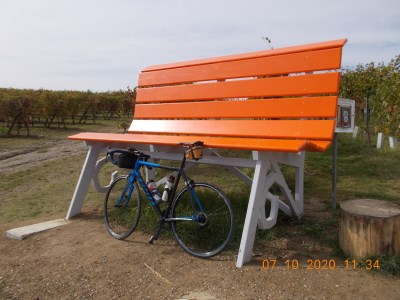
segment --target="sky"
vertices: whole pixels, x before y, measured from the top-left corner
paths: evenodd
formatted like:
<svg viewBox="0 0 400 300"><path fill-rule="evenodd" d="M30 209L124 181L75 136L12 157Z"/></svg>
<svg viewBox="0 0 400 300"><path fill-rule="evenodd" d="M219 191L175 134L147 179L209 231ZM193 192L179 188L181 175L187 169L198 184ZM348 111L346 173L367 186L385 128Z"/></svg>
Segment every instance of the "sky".
<svg viewBox="0 0 400 300"><path fill-rule="evenodd" d="M0 88L21 88L61 90L86 90L99 91L126 90L127 86L135 87L141 69L151 65L218 56L276 48L347 38L348 42L344 48L342 67L352 67L360 63L379 62L387 63L400 53L400 0L273 0L247 0L243 1L231 0L45 0L0 0ZM269 37L271 44L267 43L262 37Z"/></svg>

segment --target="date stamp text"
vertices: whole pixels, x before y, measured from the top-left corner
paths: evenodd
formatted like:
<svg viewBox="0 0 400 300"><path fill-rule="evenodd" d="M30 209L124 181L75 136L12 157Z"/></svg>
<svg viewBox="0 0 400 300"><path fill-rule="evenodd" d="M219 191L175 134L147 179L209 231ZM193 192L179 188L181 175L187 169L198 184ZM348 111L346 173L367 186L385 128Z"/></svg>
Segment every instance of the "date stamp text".
<svg viewBox="0 0 400 300"><path fill-rule="evenodd" d="M283 261L279 261L276 259L264 259L262 262L262 269L267 270L273 270L279 266L283 266L288 270L297 270L301 269L312 270L318 270L325 271L334 270L338 267L348 270L363 269L367 270L380 269L379 260L373 260L369 259L363 260L354 260L347 259L343 261L338 262L334 259L309 259L305 261L300 261L296 259L287 259Z"/></svg>

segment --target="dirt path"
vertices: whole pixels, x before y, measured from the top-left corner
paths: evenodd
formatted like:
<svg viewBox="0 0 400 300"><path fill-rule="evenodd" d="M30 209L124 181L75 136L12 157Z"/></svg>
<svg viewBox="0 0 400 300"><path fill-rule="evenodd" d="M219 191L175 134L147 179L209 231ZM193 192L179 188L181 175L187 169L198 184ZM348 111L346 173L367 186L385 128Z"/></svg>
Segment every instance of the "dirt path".
<svg viewBox="0 0 400 300"><path fill-rule="evenodd" d="M87 150L82 141L72 141L65 139L60 140L52 140L44 142L41 144L32 146L28 144L17 150L0 152L0 164L1 162L0 174L6 174L25 169L47 161L54 160Z"/></svg>
<svg viewBox="0 0 400 300"><path fill-rule="evenodd" d="M125 241L118 241L107 235L101 221L101 212L83 215L68 225L33 236L23 241L8 240L3 234L0 239L0 299L7 299L188 299L399 299L400 280L373 275L364 270L346 270L342 265L331 271L287 270L282 261L272 270L263 270L261 261L268 257L268 253L253 259L250 263L239 269L235 267L236 253L226 253L210 260L196 259L184 253L171 239L165 238L158 241L153 245L147 244L148 236L140 233L134 234Z"/></svg>
<svg viewBox="0 0 400 300"><path fill-rule="evenodd" d="M226 252L210 260L197 259L186 254L169 238L162 238L153 245L147 243L149 235L141 233L135 233L125 241L119 241L110 237L103 227L101 210L85 212L68 225L32 236L23 241L6 239L4 232L8 229L27 224L16 223L0 226L0 299L251 299L400 299L400 280L380 276L361 269L353 270L345 268L343 262L337 261L336 269L322 271L306 270L306 262L300 262L300 270L286 269L284 256L277 256L277 250L266 249L241 269L235 267L237 252ZM39 146L31 147L11 153L0 153L1 172L13 172L42 162L60 158L85 149L81 142L75 143L69 141L52 141ZM262 259L271 259L279 257L274 269L266 270L262 268ZM293 236L288 238L292 243L301 242Z"/></svg>

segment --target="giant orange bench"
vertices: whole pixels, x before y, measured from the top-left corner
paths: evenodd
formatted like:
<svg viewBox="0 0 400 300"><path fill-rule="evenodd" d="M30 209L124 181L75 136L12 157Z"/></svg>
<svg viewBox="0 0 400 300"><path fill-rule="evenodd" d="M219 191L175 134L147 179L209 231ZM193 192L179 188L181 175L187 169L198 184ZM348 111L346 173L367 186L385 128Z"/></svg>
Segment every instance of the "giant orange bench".
<svg viewBox="0 0 400 300"><path fill-rule="evenodd" d="M105 159L99 161L99 155L109 147L123 147L132 146L149 154L155 159L181 160L181 149L176 145L180 142L204 141L204 147L208 149L200 163L224 165L251 187L246 217L237 262L238 267L250 260L257 226L262 229L268 229L275 225L279 209L288 215L303 216L304 151L324 151L331 145L335 128L342 52L346 39L219 57L152 66L143 69L139 76L137 94L133 120L127 134L107 133L81 133L68 137L72 140L83 140L89 149L67 216L67 220L80 212L91 180L100 191L106 190L99 186L97 174ZM295 168L295 192L291 191L281 171L281 163ZM252 158L224 157L219 153L219 149L252 150ZM253 179L241 172L238 166L255 168ZM267 199L271 204L270 214L266 216L264 207ZM279 187L280 193L271 192L271 186Z"/></svg>

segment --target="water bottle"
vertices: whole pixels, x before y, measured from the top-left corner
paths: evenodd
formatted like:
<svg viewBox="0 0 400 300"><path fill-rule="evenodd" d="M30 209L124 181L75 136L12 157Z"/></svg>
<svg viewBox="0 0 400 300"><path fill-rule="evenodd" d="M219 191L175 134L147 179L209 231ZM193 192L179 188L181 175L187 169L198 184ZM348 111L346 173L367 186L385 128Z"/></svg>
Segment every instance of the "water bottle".
<svg viewBox="0 0 400 300"><path fill-rule="evenodd" d="M147 185L152 196L156 203L159 203L161 200L161 196L157 188L157 186L154 181L155 180L150 180Z"/></svg>
<svg viewBox="0 0 400 300"><path fill-rule="evenodd" d="M167 179L166 183L165 184L164 191L162 197L162 201L166 202L167 200L168 202L168 197L171 190L173 186L175 179L176 178L172 175L170 175Z"/></svg>

